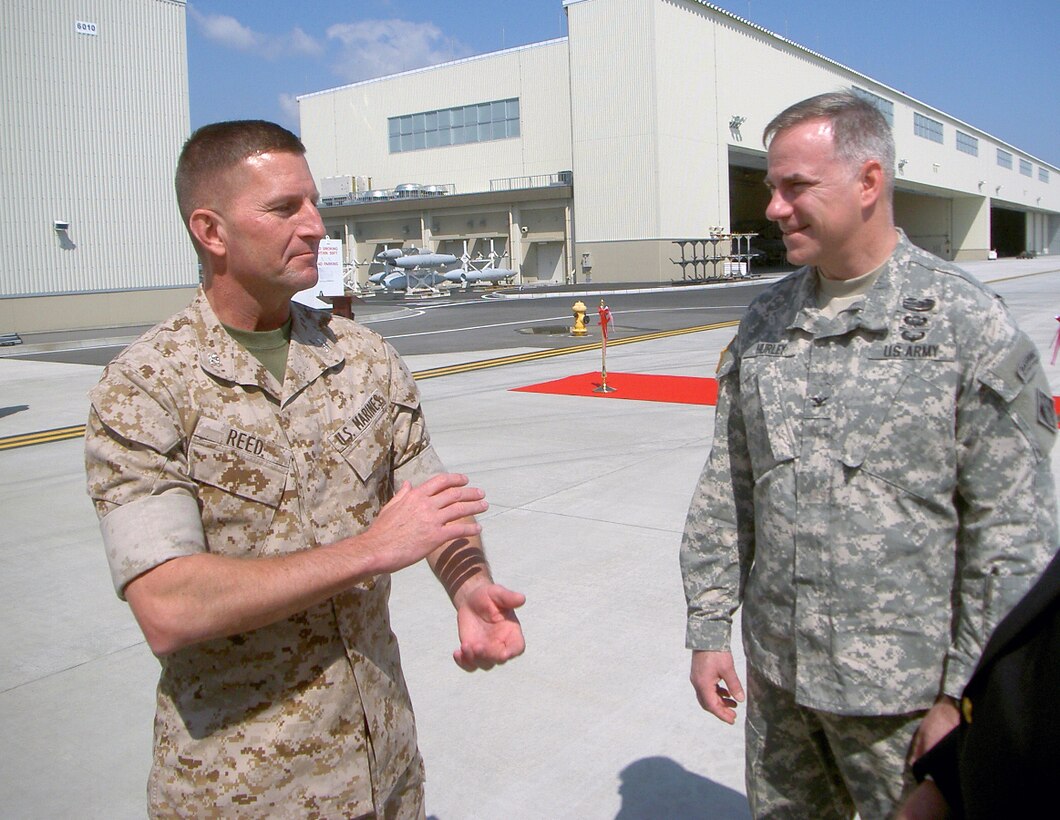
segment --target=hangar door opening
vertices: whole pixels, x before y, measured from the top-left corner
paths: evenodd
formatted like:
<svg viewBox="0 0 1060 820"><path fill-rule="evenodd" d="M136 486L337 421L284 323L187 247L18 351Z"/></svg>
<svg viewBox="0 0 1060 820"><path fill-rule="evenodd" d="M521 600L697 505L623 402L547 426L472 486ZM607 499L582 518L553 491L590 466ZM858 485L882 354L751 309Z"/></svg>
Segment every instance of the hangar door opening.
<svg viewBox="0 0 1060 820"><path fill-rule="evenodd" d="M1026 213L998 207L991 207L990 220L990 247L997 252L998 257L1014 257L1026 250L1025 246L1026 234Z"/></svg>
<svg viewBox="0 0 1060 820"><path fill-rule="evenodd" d="M786 261L786 251L778 226L765 217L765 211L769 201L769 192L765 185L764 157L760 159L738 155L738 160L730 153L729 182L729 223L733 232L758 234L750 240L751 251L756 255L752 262L755 271L794 269ZM734 161L757 162L764 167L759 168L733 164Z"/></svg>

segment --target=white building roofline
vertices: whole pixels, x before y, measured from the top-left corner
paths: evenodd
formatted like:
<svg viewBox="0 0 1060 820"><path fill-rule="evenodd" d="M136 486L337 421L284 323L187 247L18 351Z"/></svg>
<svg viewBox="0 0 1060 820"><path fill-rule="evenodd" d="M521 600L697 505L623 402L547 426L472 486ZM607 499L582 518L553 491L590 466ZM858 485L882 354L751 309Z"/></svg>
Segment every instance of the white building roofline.
<svg viewBox="0 0 1060 820"><path fill-rule="evenodd" d="M909 104L919 107L925 112L944 117L953 123L1014 153L1056 173L1060 174L1060 168L1032 154L942 110L911 96L854 69L705 0L688 0L707 8L721 17L725 17L827 64L831 65L897 97ZM298 101L312 97L361 86L494 57L504 54L566 42L567 36L480 54L397 73L297 96ZM563 0L564 8L589 0Z"/></svg>
<svg viewBox="0 0 1060 820"><path fill-rule="evenodd" d="M501 55L558 44L567 41L567 36L543 41L522 45L496 51L479 54L396 73L368 79L320 91L297 95L296 99L300 101L304 99L368 85L400 77L404 77L494 57Z"/></svg>
<svg viewBox="0 0 1060 820"><path fill-rule="evenodd" d="M689 0L708 8L719 15L731 19L756 31L826 63L835 66L899 97L922 108L927 112L942 116L955 123L995 143L1000 147L1011 149L1017 155L1021 155L1054 172L1060 172L1059 168L975 126L965 122L946 112L887 85L854 69L724 9L705 0ZM584 0L568 0L564 5L569 5Z"/></svg>

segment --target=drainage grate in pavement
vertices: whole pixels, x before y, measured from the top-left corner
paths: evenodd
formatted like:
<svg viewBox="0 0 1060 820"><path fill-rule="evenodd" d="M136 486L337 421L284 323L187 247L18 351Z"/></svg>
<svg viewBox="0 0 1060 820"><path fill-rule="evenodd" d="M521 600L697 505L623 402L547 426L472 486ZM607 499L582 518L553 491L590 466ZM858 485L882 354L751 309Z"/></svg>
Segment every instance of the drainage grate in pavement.
<svg viewBox="0 0 1060 820"><path fill-rule="evenodd" d="M536 326L520 328L516 332L527 335L571 335L571 330L570 326L560 325L549 325L547 326Z"/></svg>

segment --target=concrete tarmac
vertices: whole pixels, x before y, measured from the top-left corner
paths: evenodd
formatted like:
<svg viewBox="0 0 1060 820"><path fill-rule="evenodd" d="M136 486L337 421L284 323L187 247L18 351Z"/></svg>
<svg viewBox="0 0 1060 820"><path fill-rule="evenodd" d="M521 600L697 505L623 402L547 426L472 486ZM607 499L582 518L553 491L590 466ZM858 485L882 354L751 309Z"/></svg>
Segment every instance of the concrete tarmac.
<svg viewBox="0 0 1060 820"><path fill-rule="evenodd" d="M711 441L712 407L510 392L517 387L599 369L599 352L593 351L424 380L420 384L435 445L450 469L468 473L486 492L492 508L483 518L487 547L498 581L528 594L521 614L528 645L526 655L488 673L464 674L450 659L456 644L455 620L444 592L422 564L395 575L392 609L427 766L427 812L435 818L745 818L742 725L725 726L699 709L687 679L689 655L684 648L684 607L677 558L684 513ZM0 533L0 726L2 817L144 818L157 665L127 607L112 590L94 513L84 492L82 439L0 451L3 527ZM101 367L0 359L0 438L85 422L87 391L98 379ZM1041 351L1055 393L1060 393L1060 365L1049 365L1057 329L1060 256L968 264L967 268L1002 294ZM608 371L711 376L732 327L610 348ZM407 357L412 371L492 357L490 349Z"/></svg>

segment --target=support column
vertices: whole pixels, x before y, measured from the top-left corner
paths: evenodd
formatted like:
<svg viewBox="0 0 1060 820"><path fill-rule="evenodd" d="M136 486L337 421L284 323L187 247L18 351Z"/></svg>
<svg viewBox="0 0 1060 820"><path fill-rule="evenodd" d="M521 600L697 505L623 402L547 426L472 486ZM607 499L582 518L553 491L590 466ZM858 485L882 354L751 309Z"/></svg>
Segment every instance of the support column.
<svg viewBox="0 0 1060 820"><path fill-rule="evenodd" d="M513 204L509 208L508 212L509 218L509 264L516 275L515 282L522 285L522 270L524 258L524 245L521 216L521 212L518 206Z"/></svg>
<svg viewBox="0 0 1060 820"><path fill-rule="evenodd" d="M952 257L955 262L983 260L988 257L990 238L990 198L973 196L954 198L951 206L952 222L951 236L953 241Z"/></svg>

